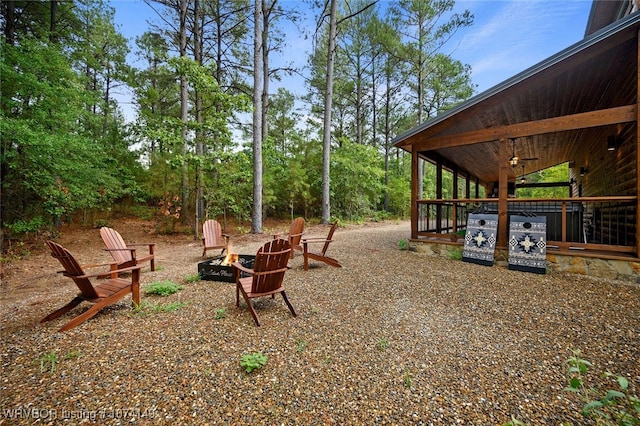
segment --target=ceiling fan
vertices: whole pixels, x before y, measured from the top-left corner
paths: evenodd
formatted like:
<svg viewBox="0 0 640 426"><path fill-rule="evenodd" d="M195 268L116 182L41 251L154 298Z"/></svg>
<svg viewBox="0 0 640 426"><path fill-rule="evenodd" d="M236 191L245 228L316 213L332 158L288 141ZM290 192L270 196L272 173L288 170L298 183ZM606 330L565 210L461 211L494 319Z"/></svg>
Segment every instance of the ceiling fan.
<svg viewBox="0 0 640 426"><path fill-rule="evenodd" d="M512 155L510 159L509 158L509 163L512 167L516 167L519 163L521 161L533 161L538 160L538 157L521 158L516 155L515 148L515 139L511 138L512 144Z"/></svg>

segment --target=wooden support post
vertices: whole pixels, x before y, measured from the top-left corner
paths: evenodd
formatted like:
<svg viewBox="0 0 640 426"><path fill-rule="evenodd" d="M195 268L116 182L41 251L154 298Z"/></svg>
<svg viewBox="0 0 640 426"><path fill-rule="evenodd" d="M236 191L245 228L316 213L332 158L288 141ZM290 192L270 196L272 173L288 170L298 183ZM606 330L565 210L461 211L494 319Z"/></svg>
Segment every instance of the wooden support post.
<svg viewBox="0 0 640 426"><path fill-rule="evenodd" d="M442 200L443 196L442 185L443 187L443 177L442 173L443 171L442 164L439 160L436 166L436 199ZM441 233L442 231L442 209L443 205L439 203L436 206L436 232Z"/></svg>
<svg viewBox="0 0 640 426"><path fill-rule="evenodd" d="M503 248L507 247L508 241L508 219L507 212L508 206L507 202L508 192L509 153L508 144L508 139L499 139L499 175L498 208L498 241L497 246Z"/></svg>
<svg viewBox="0 0 640 426"><path fill-rule="evenodd" d="M418 198L418 184L419 174L418 165L419 159L418 152L415 145L412 145L411 162L411 239L418 239L418 206L417 202Z"/></svg>

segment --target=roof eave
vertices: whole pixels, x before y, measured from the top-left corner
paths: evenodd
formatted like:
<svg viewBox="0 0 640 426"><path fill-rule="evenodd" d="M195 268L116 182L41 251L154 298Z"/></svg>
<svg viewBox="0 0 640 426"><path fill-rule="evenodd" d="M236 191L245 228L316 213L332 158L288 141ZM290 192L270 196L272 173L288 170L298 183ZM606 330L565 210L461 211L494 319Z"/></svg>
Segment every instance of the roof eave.
<svg viewBox="0 0 640 426"><path fill-rule="evenodd" d="M453 108L421 124L398 136L391 141L393 145L406 150L405 146L410 144L406 140L437 124L442 122L451 117L494 96L507 89L514 86L544 70L594 45L619 32L640 22L640 10L620 20L615 22L552 56L546 59L514 76L467 100Z"/></svg>

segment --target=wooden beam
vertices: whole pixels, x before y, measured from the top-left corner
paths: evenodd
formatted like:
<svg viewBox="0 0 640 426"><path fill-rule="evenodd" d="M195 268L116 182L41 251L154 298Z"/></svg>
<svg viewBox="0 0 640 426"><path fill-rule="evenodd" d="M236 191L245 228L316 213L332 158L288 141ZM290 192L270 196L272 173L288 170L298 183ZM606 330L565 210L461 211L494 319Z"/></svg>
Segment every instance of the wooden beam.
<svg viewBox="0 0 640 426"><path fill-rule="evenodd" d="M503 138L513 138L582 129L621 123L633 122L637 120L638 112L638 104L631 105L563 116L502 126L426 139L418 139L413 142L412 148L422 151L462 146L493 141ZM418 134L415 138L420 138Z"/></svg>

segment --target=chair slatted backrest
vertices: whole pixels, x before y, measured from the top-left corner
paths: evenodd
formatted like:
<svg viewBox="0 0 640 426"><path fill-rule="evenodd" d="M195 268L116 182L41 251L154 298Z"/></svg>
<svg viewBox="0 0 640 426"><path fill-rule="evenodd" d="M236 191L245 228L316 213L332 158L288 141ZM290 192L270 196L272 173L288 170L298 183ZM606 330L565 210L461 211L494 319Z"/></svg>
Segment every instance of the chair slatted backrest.
<svg viewBox="0 0 640 426"><path fill-rule="evenodd" d="M290 227L289 234L289 241L292 247L300 245L301 238L304 232L305 222L304 218L298 216L292 223Z"/></svg>
<svg viewBox="0 0 640 426"><path fill-rule="evenodd" d="M266 243L257 253L253 269L255 273L253 276L252 289L252 293L267 293L276 290L281 287L291 252L291 246L288 241L281 239L276 239Z"/></svg>
<svg viewBox="0 0 640 426"><path fill-rule="evenodd" d="M224 246L226 243L222 235L222 229L220 223L216 220L210 219L205 221L203 225L203 237L205 241L205 245L208 247Z"/></svg>
<svg viewBox="0 0 640 426"><path fill-rule="evenodd" d="M127 250L126 244L118 231L107 227L102 227L100 230L100 234L107 248L117 264L123 264L132 260L132 255L130 250Z"/></svg>
<svg viewBox="0 0 640 426"><path fill-rule="evenodd" d="M331 227L326 240L324 244L321 252L323 256L326 255L330 242L331 243L333 235L338 225L338 223L336 220Z"/></svg>
<svg viewBox="0 0 640 426"><path fill-rule="evenodd" d="M52 241L47 241L46 243L49 247L52 253L52 257L56 258L61 263L65 270L64 275L72 278L79 289L84 299L96 299L100 297L88 278L78 278L81 276L85 275L80 265L67 249Z"/></svg>

